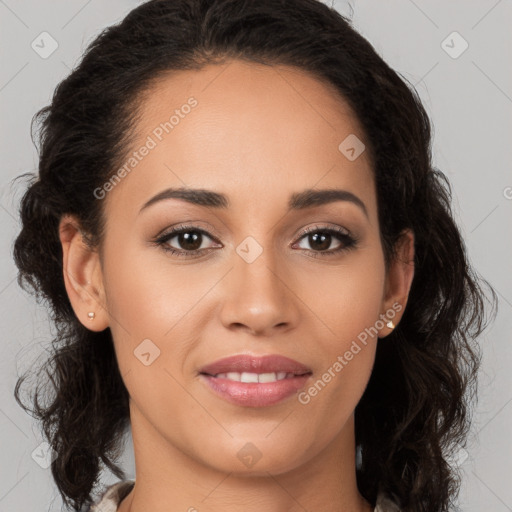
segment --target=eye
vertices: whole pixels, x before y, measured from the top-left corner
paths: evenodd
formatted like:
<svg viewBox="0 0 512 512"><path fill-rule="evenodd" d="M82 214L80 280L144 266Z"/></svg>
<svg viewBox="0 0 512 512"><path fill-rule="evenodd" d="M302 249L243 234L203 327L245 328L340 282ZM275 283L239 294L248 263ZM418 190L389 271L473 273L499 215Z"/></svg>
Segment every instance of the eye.
<svg viewBox="0 0 512 512"><path fill-rule="evenodd" d="M203 244L206 239L214 240L218 243L208 232L196 226L190 225L180 225L170 230L157 238L154 243L159 246L164 250L178 257L193 257L210 252L213 248L204 247ZM347 230L341 227L322 227L316 226L307 229L302 233L299 240L309 243L310 248L299 247L307 250L315 257L333 256L356 247L357 241ZM338 246L334 249L328 250L333 241L338 241ZM172 246L171 241L176 238L174 244L178 245L178 248Z"/></svg>
<svg viewBox="0 0 512 512"><path fill-rule="evenodd" d="M310 244L311 249L306 249L313 253L314 257L332 256L356 247L357 241L346 229L339 227L329 228L316 226L306 229L301 235L300 240L304 240ZM339 242L338 247L331 250L327 250L331 245L333 241L333 238Z"/></svg>
<svg viewBox="0 0 512 512"><path fill-rule="evenodd" d="M206 251L205 247L202 247L205 237L211 239L213 238L204 230L196 226L181 225L158 237L155 241L156 244L166 251L177 256L188 257L197 255ZM173 238L177 240L174 243L180 246L182 250L171 247L170 242Z"/></svg>

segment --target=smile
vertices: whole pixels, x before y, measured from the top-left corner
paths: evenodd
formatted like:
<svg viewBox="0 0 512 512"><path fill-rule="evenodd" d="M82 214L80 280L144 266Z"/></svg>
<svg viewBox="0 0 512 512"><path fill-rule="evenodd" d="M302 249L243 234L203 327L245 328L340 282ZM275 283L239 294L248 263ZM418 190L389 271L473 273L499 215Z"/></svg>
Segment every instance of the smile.
<svg viewBox="0 0 512 512"><path fill-rule="evenodd" d="M276 382L276 381L295 377L294 373L281 372L259 373L261 374L255 373L245 372L241 373L237 372L230 372L226 373L220 373L212 377L226 379L231 381L247 383L263 383Z"/></svg>
<svg viewBox="0 0 512 512"><path fill-rule="evenodd" d="M247 407L265 407L277 404L297 393L303 388L312 374L312 369L297 361L279 354L260 355L237 354L213 362L199 369L199 378L214 395L232 404Z"/></svg>

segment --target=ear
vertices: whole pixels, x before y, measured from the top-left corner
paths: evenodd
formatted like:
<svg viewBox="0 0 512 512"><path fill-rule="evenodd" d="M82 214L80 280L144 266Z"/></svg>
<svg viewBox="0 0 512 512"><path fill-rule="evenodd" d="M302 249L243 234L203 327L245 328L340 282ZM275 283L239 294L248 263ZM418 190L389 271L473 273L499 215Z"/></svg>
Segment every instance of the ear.
<svg viewBox="0 0 512 512"><path fill-rule="evenodd" d="M59 224L59 236L63 253L63 275L67 293L76 316L83 325L90 330L100 332L110 325L107 313L101 266L98 252L90 247L87 243L82 232L80 224L76 217L71 215L63 215ZM92 319L89 313L95 313Z"/></svg>
<svg viewBox="0 0 512 512"><path fill-rule="evenodd" d="M382 338L390 334L400 321L404 313L413 279L414 273L414 233L409 229L403 231L396 245L396 252L395 256L390 263L386 277L385 291L382 303L382 313L380 317L383 321L384 325L379 331L378 337ZM391 321L393 325L386 325Z"/></svg>

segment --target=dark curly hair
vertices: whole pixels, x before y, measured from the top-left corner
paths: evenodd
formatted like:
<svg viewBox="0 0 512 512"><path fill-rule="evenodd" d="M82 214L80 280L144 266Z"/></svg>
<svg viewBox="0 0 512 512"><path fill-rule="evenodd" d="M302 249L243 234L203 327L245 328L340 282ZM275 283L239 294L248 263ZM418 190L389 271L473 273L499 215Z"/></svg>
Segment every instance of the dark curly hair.
<svg viewBox="0 0 512 512"><path fill-rule="evenodd" d="M116 463L129 422L129 397L117 364L110 329L92 333L78 321L68 298L63 279L62 250L57 229L63 214L76 215L93 248L101 247L105 223L101 204L92 192L111 178L127 153L144 97L154 81L175 70L200 69L207 64L222 64L233 58L269 65L282 64L302 68L335 88L354 110L366 134L376 185L381 238L387 265L393 257L403 229L410 228L415 234L415 274L403 319L384 343L378 343L373 373L355 412L356 442L361 448L362 462L356 473L359 491L374 507L379 489L388 492L406 511L445 512L454 504L460 488L460 474L449 463L449 454L464 443L469 431L471 401L476 398L477 374L482 354L475 340L487 326L486 302L496 305L496 291L472 269L451 210L451 188L443 173L431 165L431 124L414 87L390 68L370 45L351 25L351 21L317 0L149 0L131 11L121 22L104 30L89 46L78 66L57 86L50 105L38 111L33 120L39 130L39 177L29 173L30 181L19 206L22 226L13 250L20 285L48 303L56 329L51 356L43 367L52 393L38 387L32 391L33 410L20 401L20 387L26 376L19 377L14 394L19 404L38 419L55 455L50 470L65 504L76 510L89 503L104 463L119 479L126 475Z"/></svg>

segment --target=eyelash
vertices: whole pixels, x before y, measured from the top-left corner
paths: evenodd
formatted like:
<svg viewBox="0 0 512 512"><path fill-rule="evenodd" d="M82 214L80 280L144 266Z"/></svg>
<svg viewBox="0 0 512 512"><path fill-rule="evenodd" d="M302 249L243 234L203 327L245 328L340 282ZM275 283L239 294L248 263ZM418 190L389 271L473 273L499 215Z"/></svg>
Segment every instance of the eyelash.
<svg viewBox="0 0 512 512"><path fill-rule="evenodd" d="M333 256L346 251L353 249L357 246L358 240L352 236L344 229L340 227L328 228L323 228L316 226L308 228L301 233L298 240L300 241L308 235L314 233L318 233L335 235L342 244L339 248L327 251L317 251L305 249L309 252L313 253L313 257L326 257ZM202 234L215 241L216 241L208 232L196 226L190 225L179 225L168 232L158 237L154 240L154 244L161 248L165 251L179 257L188 258L194 257L200 253L206 251L211 252L206 249L200 249L185 251L172 248L167 245L168 241L180 234L188 232L194 232Z"/></svg>

